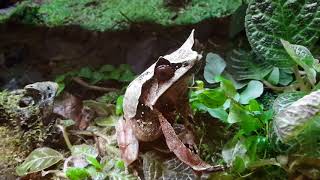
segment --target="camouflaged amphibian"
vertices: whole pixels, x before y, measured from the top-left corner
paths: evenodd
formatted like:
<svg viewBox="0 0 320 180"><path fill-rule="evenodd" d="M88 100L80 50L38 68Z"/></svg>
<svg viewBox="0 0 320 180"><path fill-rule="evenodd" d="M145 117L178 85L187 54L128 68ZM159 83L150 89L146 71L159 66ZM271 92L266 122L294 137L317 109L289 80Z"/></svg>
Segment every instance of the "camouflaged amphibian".
<svg viewBox="0 0 320 180"><path fill-rule="evenodd" d="M14 167L25 158L28 153L33 149L41 145L45 140L53 131L54 120L49 118L53 108L53 103L58 87L57 83L49 82L39 82L28 85L23 89L16 90L11 92L7 91L0 92L0 175L6 174L14 172Z"/></svg>

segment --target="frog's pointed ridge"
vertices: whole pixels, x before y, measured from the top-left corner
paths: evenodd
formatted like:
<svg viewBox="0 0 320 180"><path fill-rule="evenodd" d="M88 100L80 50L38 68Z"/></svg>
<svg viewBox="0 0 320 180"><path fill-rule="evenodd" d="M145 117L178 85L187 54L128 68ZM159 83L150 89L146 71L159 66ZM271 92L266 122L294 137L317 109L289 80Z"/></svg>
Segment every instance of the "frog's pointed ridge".
<svg viewBox="0 0 320 180"><path fill-rule="evenodd" d="M152 65L135 79L131 82L127 88L126 92L125 92L123 104L124 116L125 119L130 119L136 116L140 95L141 97L142 89L143 85L153 77L155 65L158 62L156 62ZM194 43L194 30L192 30L189 36L182 46L178 49L172 53L168 55L165 55L164 58L165 58L171 62L176 63L180 63L188 61L197 60L201 59L202 56L195 51L191 49Z"/></svg>

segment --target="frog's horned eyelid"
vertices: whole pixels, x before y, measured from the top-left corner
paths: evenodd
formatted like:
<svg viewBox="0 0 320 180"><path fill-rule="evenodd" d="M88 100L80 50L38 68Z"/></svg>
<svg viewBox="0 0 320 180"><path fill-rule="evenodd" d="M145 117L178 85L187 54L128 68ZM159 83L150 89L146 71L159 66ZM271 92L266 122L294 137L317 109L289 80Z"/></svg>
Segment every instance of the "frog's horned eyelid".
<svg viewBox="0 0 320 180"><path fill-rule="evenodd" d="M157 67L161 65L171 65L170 61L161 56L157 59L159 60L156 62L156 66L154 67Z"/></svg>

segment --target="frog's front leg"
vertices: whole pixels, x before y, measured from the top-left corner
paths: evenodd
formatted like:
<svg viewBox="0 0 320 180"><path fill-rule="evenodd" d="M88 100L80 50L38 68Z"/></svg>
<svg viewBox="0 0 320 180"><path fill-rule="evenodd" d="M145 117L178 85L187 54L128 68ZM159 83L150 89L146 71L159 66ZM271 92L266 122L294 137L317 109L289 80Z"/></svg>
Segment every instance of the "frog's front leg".
<svg viewBox="0 0 320 180"><path fill-rule="evenodd" d="M162 132L159 121L157 116L151 109L147 107L142 104L140 104L138 110L137 115L129 121L133 129L134 133L138 140L148 142L152 141L160 137L162 133Z"/></svg>

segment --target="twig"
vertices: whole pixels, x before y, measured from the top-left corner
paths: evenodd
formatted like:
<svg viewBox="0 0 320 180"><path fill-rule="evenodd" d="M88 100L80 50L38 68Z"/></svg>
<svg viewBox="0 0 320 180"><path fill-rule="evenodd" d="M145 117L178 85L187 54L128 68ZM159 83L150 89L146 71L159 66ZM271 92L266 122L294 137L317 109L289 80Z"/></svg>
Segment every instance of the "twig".
<svg viewBox="0 0 320 180"><path fill-rule="evenodd" d="M286 90L288 88L286 87L281 87L272 85L272 84L265 80L262 81L265 86L268 86L266 87L276 92L282 92Z"/></svg>
<svg viewBox="0 0 320 180"><path fill-rule="evenodd" d="M93 85L91 85L86 82L80 78L79 77L75 77L71 79L82 86L86 87L86 88L99 91L108 92L112 91L116 91L119 89L115 88L111 88L101 87Z"/></svg>
<svg viewBox="0 0 320 180"><path fill-rule="evenodd" d="M297 81L298 82L300 86L299 85L300 89L300 90L305 91L307 91L308 90L305 84L303 79L302 78L300 72L299 74L299 70L297 66L295 68L294 66L294 71L293 71Z"/></svg>
<svg viewBox="0 0 320 180"><path fill-rule="evenodd" d="M72 150L72 145L69 138L67 133L65 127L64 127L61 125L57 125L57 127L61 130L65 141L67 146L70 151Z"/></svg>

